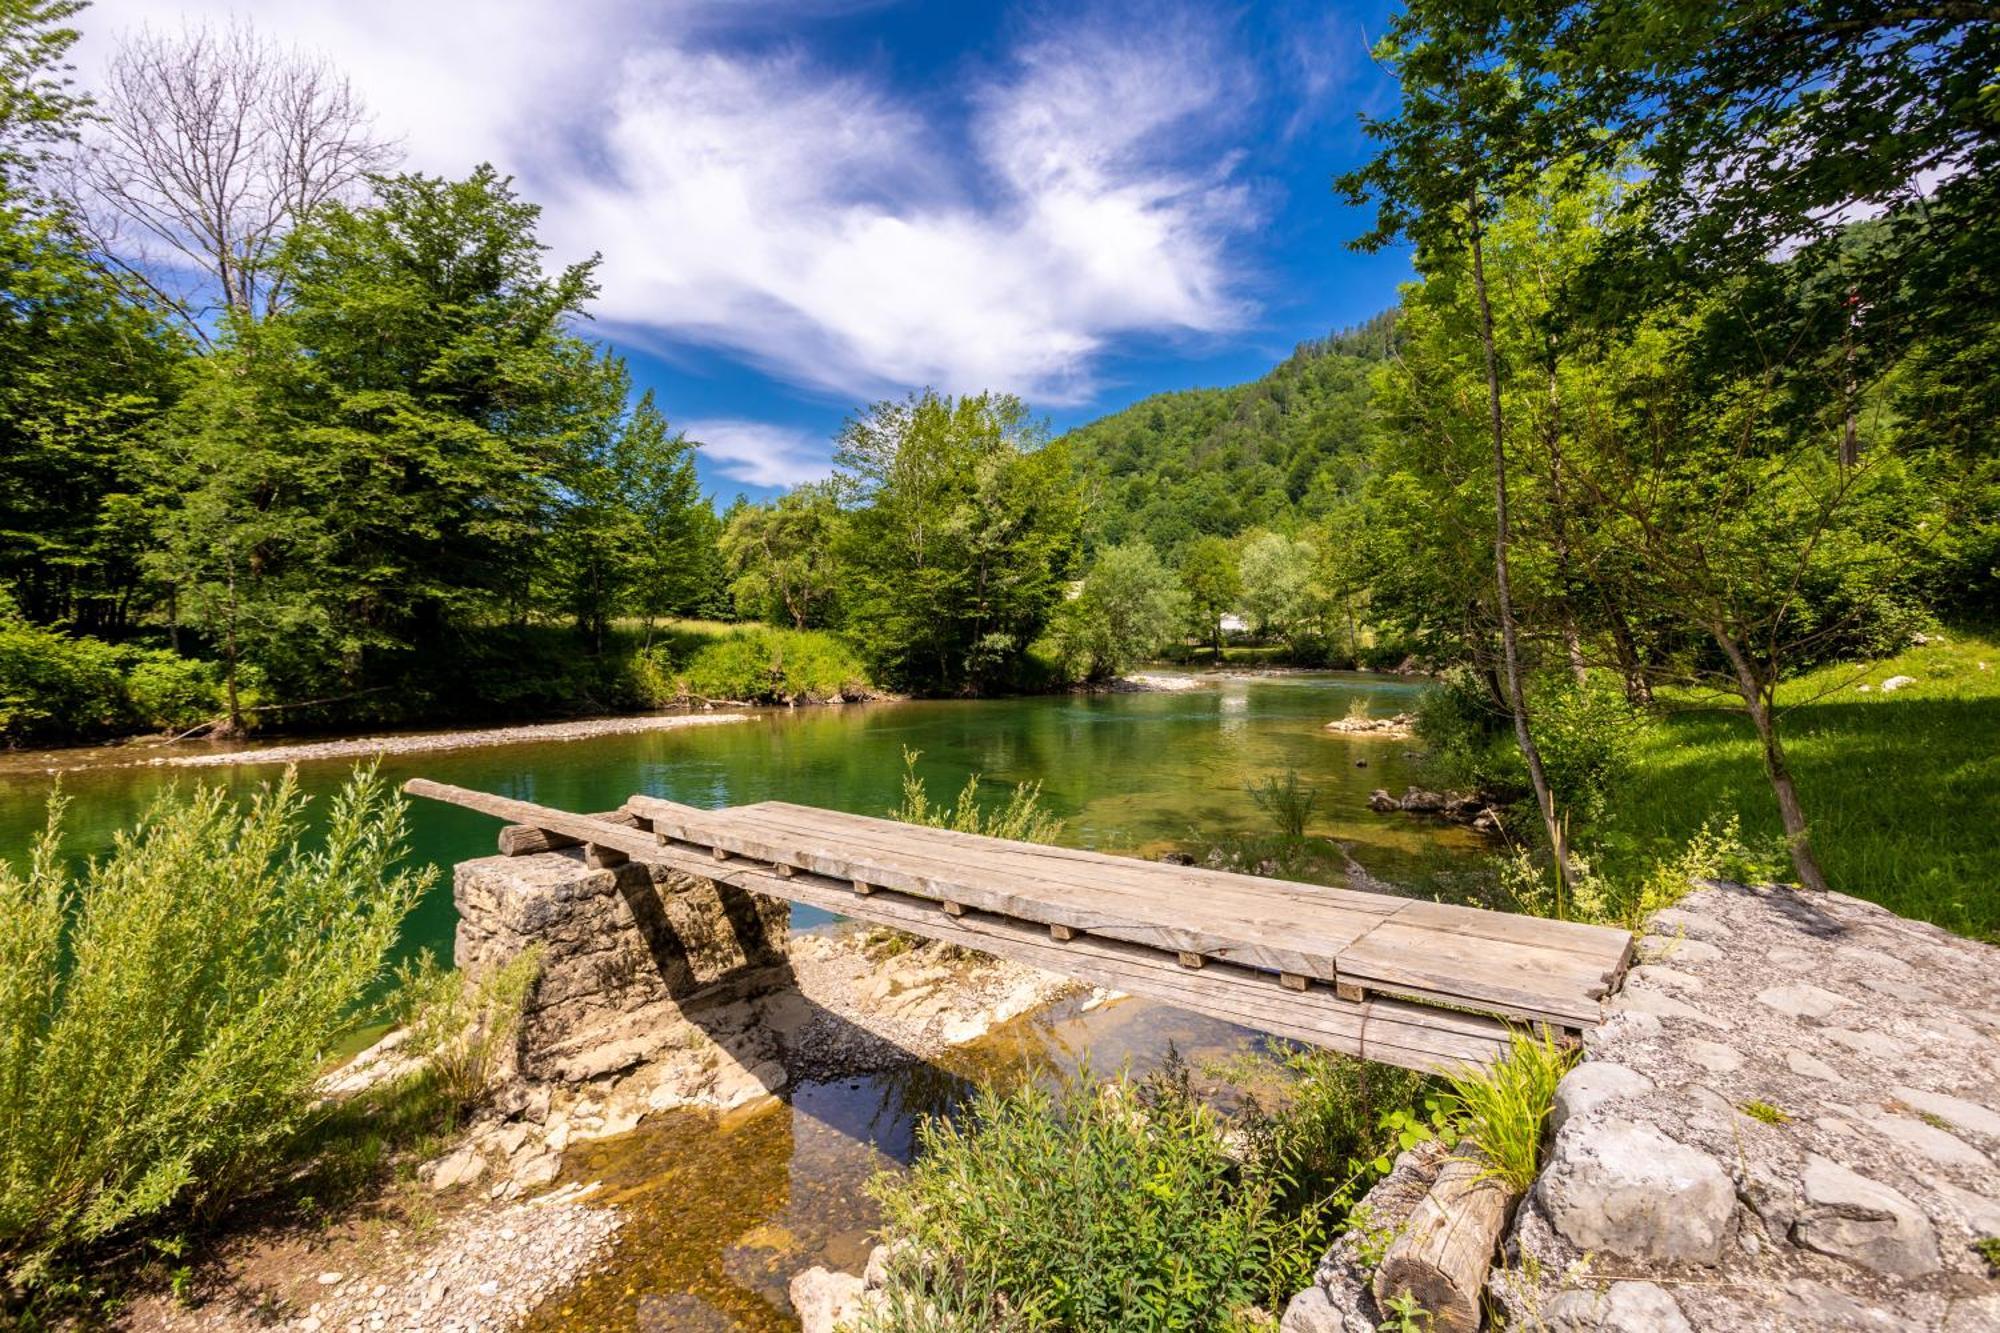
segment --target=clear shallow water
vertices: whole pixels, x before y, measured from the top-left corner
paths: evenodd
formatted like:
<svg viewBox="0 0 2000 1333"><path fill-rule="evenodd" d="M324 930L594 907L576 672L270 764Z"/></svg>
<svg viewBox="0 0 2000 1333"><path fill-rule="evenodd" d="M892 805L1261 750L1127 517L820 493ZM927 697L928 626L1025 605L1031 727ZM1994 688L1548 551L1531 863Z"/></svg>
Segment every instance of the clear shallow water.
<svg viewBox="0 0 2000 1333"><path fill-rule="evenodd" d="M1244 791L1246 784L1293 767L1324 793L1308 832L1338 838L1373 873L1392 882L1413 880L1442 856L1477 845L1469 834L1369 813L1365 797L1375 785L1398 789L1414 775L1403 742L1328 734L1323 727L1360 698L1374 716L1406 709L1421 686L1389 677L1328 673L1224 681L1184 692L889 703L773 711L723 726L385 757L382 772L395 783L419 775L577 811L612 809L637 791L708 808L777 799L867 814L883 815L898 803L905 747L923 752L919 767L933 799L949 799L975 771L991 785L1040 780L1046 803L1066 819L1062 842L1118 853L1149 854L1270 827ZM109 751L105 763L66 772L68 849L77 856L97 854L166 786L221 782L245 791L278 775L274 764L193 770L120 765L131 752ZM440 868L439 885L409 922L405 945L449 952L454 923L449 870L455 861L493 853L496 822L473 812L417 800L411 813L413 853ZM39 829L57 755L11 757L0 771L0 858L19 858ZM323 798L347 776L351 760L300 764L301 787ZM818 919L802 908L802 926Z"/></svg>
<svg viewBox="0 0 2000 1333"><path fill-rule="evenodd" d="M526 1326L532 1331L585 1330L591 1333L796 1329L787 1298L791 1277L817 1264L859 1273L872 1246L879 1213L864 1186L878 1170L909 1162L920 1118L952 1111L976 1081L1089 1070L1098 1075L1151 1073L1175 1049L1196 1069L1255 1044L1255 1035L1221 1022L1139 1001L1123 1001L1085 1013L1071 1000L1016 1021L930 1065L917 1065L885 1074L798 1086L785 1098L722 1117L692 1113L668 1114L627 1135L573 1148L565 1161L565 1180L603 1182L598 1198L625 1211L624 1227L605 1266L545 1302Z"/></svg>

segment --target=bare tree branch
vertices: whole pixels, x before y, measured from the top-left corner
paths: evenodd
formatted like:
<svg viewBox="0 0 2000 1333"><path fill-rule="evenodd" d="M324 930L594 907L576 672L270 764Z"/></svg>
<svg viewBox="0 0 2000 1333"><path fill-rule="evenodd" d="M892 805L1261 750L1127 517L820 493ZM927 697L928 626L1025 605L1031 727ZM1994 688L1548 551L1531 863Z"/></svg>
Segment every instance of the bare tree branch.
<svg viewBox="0 0 2000 1333"><path fill-rule="evenodd" d="M400 149L375 135L373 121L348 81L322 57L271 45L244 23L191 26L174 35L143 28L122 38L99 101L101 123L72 164L71 194L92 242L141 290L160 300L206 341L210 317L221 312L257 319L283 306L284 282L272 266L278 245L289 229L324 203L351 195L370 174L392 167Z"/></svg>

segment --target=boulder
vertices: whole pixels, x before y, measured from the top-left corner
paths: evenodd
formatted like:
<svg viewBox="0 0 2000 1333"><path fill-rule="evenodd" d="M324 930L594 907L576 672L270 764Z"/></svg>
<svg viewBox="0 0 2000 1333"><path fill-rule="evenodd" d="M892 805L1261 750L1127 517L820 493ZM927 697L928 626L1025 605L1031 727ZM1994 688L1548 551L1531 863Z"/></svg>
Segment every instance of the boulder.
<svg viewBox="0 0 2000 1333"><path fill-rule="evenodd" d="M1885 693L1893 692L1917 683L1917 678L1901 674L1891 677L1881 683L1880 690Z"/></svg>
<svg viewBox="0 0 2000 1333"><path fill-rule="evenodd" d="M1444 812L1450 800L1445 794L1414 787L1409 787L1399 803L1399 807L1403 812L1422 814L1438 814Z"/></svg>
<svg viewBox="0 0 2000 1333"><path fill-rule="evenodd" d="M803 1333L831 1333L860 1316L871 1300L861 1277L816 1266L794 1277L790 1283L789 1295Z"/></svg>
<svg viewBox="0 0 2000 1333"><path fill-rule="evenodd" d="M1551 1115L1552 1129L1559 1132L1571 1117L1583 1115L1600 1105L1650 1092L1656 1087L1651 1079L1623 1065L1605 1061L1590 1061L1578 1065L1562 1078L1556 1089Z"/></svg>
<svg viewBox="0 0 2000 1333"><path fill-rule="evenodd" d="M1536 1186L1538 1197L1554 1228L1580 1250L1609 1252L1640 1260L1715 1265L1721 1257L1738 1201L1729 1175L1713 1156L1677 1142L1650 1126L1617 1117L1599 1123L1573 1118L1558 1132L1549 1164Z"/></svg>
<svg viewBox="0 0 2000 1333"><path fill-rule="evenodd" d="M1377 788L1372 791L1368 799L1368 809L1377 813L1392 813L1402 808L1398 799L1385 789Z"/></svg>
<svg viewBox="0 0 2000 1333"><path fill-rule="evenodd" d="M1805 1206L1792 1229L1793 1240L1802 1246L1890 1277L1909 1279L1933 1273L1942 1267L1933 1226L1916 1204L1897 1191L1819 1154L1809 1154L1802 1180Z"/></svg>

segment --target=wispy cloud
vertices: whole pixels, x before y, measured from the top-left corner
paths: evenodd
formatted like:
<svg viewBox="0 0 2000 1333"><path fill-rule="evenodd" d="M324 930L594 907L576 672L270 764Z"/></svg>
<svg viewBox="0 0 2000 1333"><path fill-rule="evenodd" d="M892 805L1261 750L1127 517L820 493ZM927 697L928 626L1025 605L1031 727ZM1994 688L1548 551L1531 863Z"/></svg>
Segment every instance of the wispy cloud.
<svg viewBox="0 0 2000 1333"><path fill-rule="evenodd" d="M760 487L787 487L825 477L831 473L830 444L811 432L745 419L703 419L680 423L680 427L725 477Z"/></svg>
<svg viewBox="0 0 2000 1333"><path fill-rule="evenodd" d="M603 252L601 318L646 344L716 347L794 385L853 399L930 383L949 390L1008 389L1053 406L1087 400L1108 346L1127 335L1172 338L1223 332L1248 319L1230 243L1256 222L1234 158L1212 133L1246 97L1223 38L1196 15L1108 18L1073 12L1034 29L965 80L957 106L922 102L878 77L830 67L796 47L774 46L766 18L748 42L723 29L743 12L711 3L608 0L587 10L523 0L355 0L342 6L240 6L217 0L102 0L85 17L97 29L242 13L274 37L322 49L349 72L389 133L405 138L413 166L460 173L484 158L514 173L545 210L544 231L558 258Z"/></svg>

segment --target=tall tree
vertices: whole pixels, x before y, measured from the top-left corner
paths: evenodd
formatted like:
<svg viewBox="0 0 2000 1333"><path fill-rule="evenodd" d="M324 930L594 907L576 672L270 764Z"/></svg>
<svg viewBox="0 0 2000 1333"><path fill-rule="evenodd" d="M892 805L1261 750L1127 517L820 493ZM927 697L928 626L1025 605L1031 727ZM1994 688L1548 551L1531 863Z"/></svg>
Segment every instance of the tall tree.
<svg viewBox="0 0 2000 1333"><path fill-rule="evenodd" d="M373 206L330 205L287 239L283 259L293 285L289 305L260 323L237 322L167 435L186 487L164 500L156 524L171 546L160 573L196 597L212 633L257 622L270 627L263 667L277 692L288 699L374 687L395 660L447 661L458 635L529 607L566 486L618 429L626 383L622 370L568 330L594 292L592 259L546 274L534 230L538 212L488 166L459 182L413 174L385 181Z"/></svg>
<svg viewBox="0 0 2000 1333"><path fill-rule="evenodd" d="M345 76L323 59L278 47L238 21L226 26L195 25L173 35L143 29L121 39L108 70L99 126L75 164L73 193L100 249L133 283L180 317L195 337L212 338L218 312L239 319L265 316L283 304L287 287L278 259L284 236L325 204L353 199L370 175L391 168L399 152L375 134L370 117Z"/></svg>
<svg viewBox="0 0 2000 1333"><path fill-rule="evenodd" d="M1210 642L1216 662L1220 662L1222 655L1222 619L1234 611L1242 592L1242 583L1235 553L1227 540L1212 536L1193 541L1184 551L1179 572L1190 618L1202 637Z"/></svg>
<svg viewBox="0 0 2000 1333"><path fill-rule="evenodd" d="M1502 382L1485 261L1485 232L1501 201L1541 171L1553 120L1530 101L1507 64L1458 23L1454 0L1417 0L1393 20L1377 54L1399 72L1403 101L1396 116L1369 122L1367 131L1384 145L1372 162L1340 179L1340 187L1354 203L1377 202L1377 226L1356 244L1375 249L1405 236L1417 243L1419 269L1464 258L1468 263L1478 316L1477 330L1485 374L1487 428L1491 454L1494 589L1507 701L1559 878L1568 881L1566 837L1534 735L1524 682L1511 569L1512 523Z"/></svg>
<svg viewBox="0 0 2000 1333"><path fill-rule="evenodd" d="M794 488L769 505L747 505L733 513L722 535L721 549L728 565L737 614L803 629L831 624L836 614L841 573L837 555L840 514L837 488L829 483L807 483Z"/></svg>
<svg viewBox="0 0 2000 1333"><path fill-rule="evenodd" d="M879 402L846 423L834 457L851 507L843 531L842 564L853 572L845 621L884 683L927 694L979 691L1007 685L1060 598L1077 554L1081 518L1063 449L1050 445L1019 399L990 393L956 398L925 390L904 400Z"/></svg>

